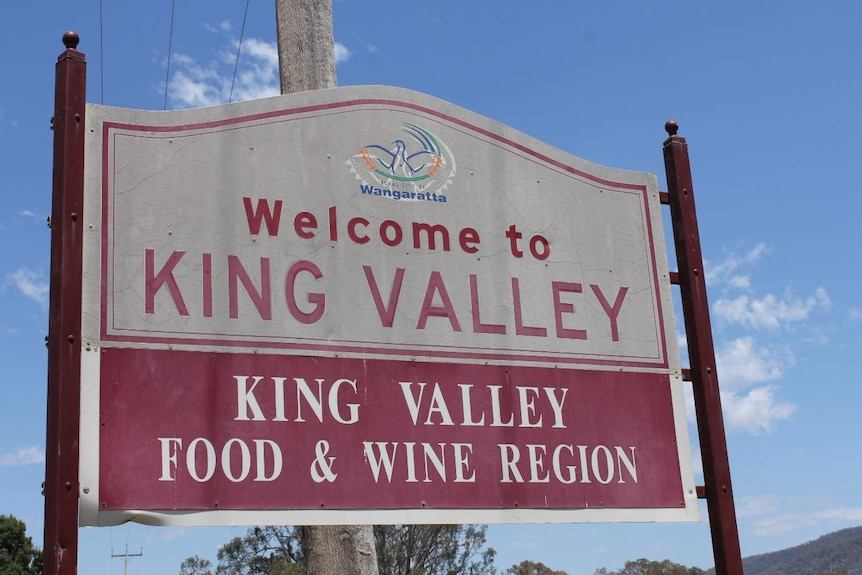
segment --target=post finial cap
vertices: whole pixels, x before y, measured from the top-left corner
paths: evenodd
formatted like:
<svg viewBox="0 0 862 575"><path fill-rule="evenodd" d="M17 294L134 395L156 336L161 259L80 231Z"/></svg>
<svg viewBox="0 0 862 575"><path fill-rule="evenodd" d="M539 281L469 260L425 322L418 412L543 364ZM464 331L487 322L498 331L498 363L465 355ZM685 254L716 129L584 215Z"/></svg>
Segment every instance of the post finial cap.
<svg viewBox="0 0 862 575"><path fill-rule="evenodd" d="M72 50L76 49L79 43L80 38L77 32L71 30L64 33L62 40L65 47Z"/></svg>
<svg viewBox="0 0 862 575"><path fill-rule="evenodd" d="M678 122L672 119L665 122L665 129L669 136L676 136L679 128Z"/></svg>

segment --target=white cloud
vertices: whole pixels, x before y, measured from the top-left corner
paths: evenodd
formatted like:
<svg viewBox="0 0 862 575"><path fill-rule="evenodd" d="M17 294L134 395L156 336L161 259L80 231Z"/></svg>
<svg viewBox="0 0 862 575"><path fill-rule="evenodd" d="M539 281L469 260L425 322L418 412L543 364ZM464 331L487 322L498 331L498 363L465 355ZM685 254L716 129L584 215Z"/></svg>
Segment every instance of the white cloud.
<svg viewBox="0 0 862 575"><path fill-rule="evenodd" d="M28 209L27 209L20 211L20 215L27 217L37 218L42 217L36 213Z"/></svg>
<svg viewBox="0 0 862 575"><path fill-rule="evenodd" d="M280 93L276 44L250 39L243 44L239 68L234 82L232 66L223 58L219 61L213 61L203 65L187 55L178 55L176 59L177 69L172 76L169 86L169 94L172 102L178 107L212 106L233 101L240 101L274 96Z"/></svg>
<svg viewBox="0 0 862 575"><path fill-rule="evenodd" d="M174 59L175 71L169 83L168 89L171 100L181 107L207 106L225 103L228 99L222 95L224 80L216 70L214 63L207 67L201 66L192 58L184 54L175 54Z"/></svg>
<svg viewBox="0 0 862 575"><path fill-rule="evenodd" d="M785 368L793 365L793 357L788 352L781 355L757 345L754 338L745 336L725 343L716 350L716 366L721 385L724 389L735 390L743 389L755 383L777 380L782 376Z"/></svg>
<svg viewBox="0 0 862 575"><path fill-rule="evenodd" d="M732 430L742 430L754 434L771 431L774 424L778 421L788 419L796 410L796 406L790 403L777 400L774 395L774 386L764 386L752 389L745 395L729 393L722 393L721 397L728 427Z"/></svg>
<svg viewBox="0 0 862 575"><path fill-rule="evenodd" d="M280 94L280 82L278 64L278 51L276 42L267 42L251 38L243 43L241 58L232 100L240 101L274 96Z"/></svg>
<svg viewBox="0 0 862 575"><path fill-rule="evenodd" d="M210 32L214 33L218 33L229 32L232 28L231 24L229 20L224 20L214 25L208 23L204 23L204 29Z"/></svg>
<svg viewBox="0 0 862 575"><path fill-rule="evenodd" d="M848 521L855 522L862 521L862 508L837 508L822 511L815 514L818 519L832 520L837 521Z"/></svg>
<svg viewBox="0 0 862 575"><path fill-rule="evenodd" d="M753 434L771 430L776 421L787 419L796 411L796 406L790 403L781 401L775 397L775 385L752 387L757 384L777 380L781 378L786 368L793 365L794 359L790 352L777 352L758 345L752 337L741 337L724 344L716 350L716 364L721 390L722 405L728 429L732 431L746 431Z"/></svg>
<svg viewBox="0 0 862 575"><path fill-rule="evenodd" d="M755 263L770 252L770 248L761 242L755 246L744 255L740 256L731 253L721 263L713 264L707 260L704 264L707 284L711 286L719 286L725 284L735 287L747 289L750 284L750 279L748 275L739 273L739 269L745 265Z"/></svg>
<svg viewBox="0 0 862 575"><path fill-rule="evenodd" d="M778 498L774 495L762 495L758 496L748 496L737 502L737 516L741 518L746 517L753 517L769 515L775 513L778 509Z"/></svg>
<svg viewBox="0 0 862 575"><path fill-rule="evenodd" d="M719 333L728 337L723 341L716 341L716 360L725 418L729 430L743 431L755 434L771 430L777 422L791 417L797 408L794 404L780 399L777 394L778 388L776 384L795 363L794 350L803 345L809 348L812 343L828 345L827 332L810 322L815 312L829 309L832 304L825 288L819 287L808 297L799 297L788 288L781 297L771 293L759 295L752 281L751 268L771 252L767 244L759 243L741 255L730 253L717 264L705 263L707 283L721 295L711 305L712 318L726 328ZM787 328L804 322L806 328L803 334ZM759 340L752 336L758 332L768 332L770 338ZM862 320L862 310L857 314Z"/></svg>
<svg viewBox="0 0 862 575"><path fill-rule="evenodd" d="M854 307L849 310L848 314L851 320L855 322L862 320L862 309L856 308Z"/></svg>
<svg viewBox="0 0 862 575"><path fill-rule="evenodd" d="M251 57L266 64L269 68L268 74L277 75L278 63L278 55L277 44L274 42L268 42L252 38L244 40L243 49L243 55Z"/></svg>
<svg viewBox="0 0 862 575"><path fill-rule="evenodd" d="M158 540L163 541L171 541L183 538L193 532L192 528L188 527L169 527L171 528L159 529L157 533Z"/></svg>
<svg viewBox="0 0 862 575"><path fill-rule="evenodd" d="M783 298L778 298L771 293L761 298L751 298L745 294L733 299L718 299L713 307L713 311L718 318L730 323L738 323L753 329L776 329L787 323L802 321L808 318L814 309L827 309L831 306L831 302L824 288L820 287L815 290L814 294L804 299L797 298L788 292Z"/></svg>
<svg viewBox="0 0 862 575"><path fill-rule="evenodd" d="M810 517L804 516L800 514L782 514L763 518L752 522L751 529L753 534L759 536L773 536L783 534L793 530L811 526L817 522Z"/></svg>
<svg viewBox="0 0 862 575"><path fill-rule="evenodd" d="M0 467L15 467L43 463L45 459L44 451L36 447L21 447L16 452L5 454L0 457Z"/></svg>
<svg viewBox="0 0 862 575"><path fill-rule="evenodd" d="M342 44L335 42L335 59L336 63L340 63L348 61L352 54L352 53L347 47Z"/></svg>
<svg viewBox="0 0 862 575"><path fill-rule="evenodd" d="M808 319L813 310L831 308L831 302L825 289L819 286L810 297L803 298L797 297L788 289L782 297L771 294L759 297L746 293L734 297L722 296L712 304L713 316L729 324L738 324L751 329L776 329L791 323ZM771 249L761 242L741 256L730 252L721 263L713 265L705 263L707 280L710 287L718 287L723 292L732 290L746 292L752 292L751 275L743 269L761 260Z"/></svg>
<svg viewBox="0 0 862 575"><path fill-rule="evenodd" d="M776 515L757 520L752 523L752 532L759 536L769 536L780 535L795 530L805 528L823 523L833 524L838 523L859 523L862 519L862 508L834 508L806 513L791 513Z"/></svg>
<svg viewBox="0 0 862 575"><path fill-rule="evenodd" d="M22 268L7 276L7 285L12 284L25 296L37 302L43 309L47 310L48 306L49 284L43 279L42 274L25 268Z"/></svg>
<svg viewBox="0 0 862 575"><path fill-rule="evenodd" d="M730 278L728 282L730 286L736 289L743 290L749 290L751 287L751 281L749 275L737 275Z"/></svg>
<svg viewBox="0 0 862 575"><path fill-rule="evenodd" d="M235 80L234 73L238 41L234 40L219 51L214 58L202 62L186 54L176 54L172 61L172 74L167 88L173 107L180 108L219 105L232 101L241 101L274 96L280 94L280 85L277 43L249 37L243 41ZM353 53L340 43L335 43L335 57L337 63L346 62Z"/></svg>

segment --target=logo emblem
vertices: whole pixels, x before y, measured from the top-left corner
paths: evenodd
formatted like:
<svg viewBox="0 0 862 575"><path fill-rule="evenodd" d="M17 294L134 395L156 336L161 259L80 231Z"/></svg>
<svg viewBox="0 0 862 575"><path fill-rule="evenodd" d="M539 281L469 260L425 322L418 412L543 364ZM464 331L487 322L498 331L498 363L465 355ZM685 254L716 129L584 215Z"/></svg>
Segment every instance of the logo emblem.
<svg viewBox="0 0 862 575"><path fill-rule="evenodd" d="M347 162L360 184L361 194L400 200L447 202L445 191L455 175L455 161L450 149L439 138L429 131L411 123L403 123L401 135L387 144L370 144L363 147Z"/></svg>

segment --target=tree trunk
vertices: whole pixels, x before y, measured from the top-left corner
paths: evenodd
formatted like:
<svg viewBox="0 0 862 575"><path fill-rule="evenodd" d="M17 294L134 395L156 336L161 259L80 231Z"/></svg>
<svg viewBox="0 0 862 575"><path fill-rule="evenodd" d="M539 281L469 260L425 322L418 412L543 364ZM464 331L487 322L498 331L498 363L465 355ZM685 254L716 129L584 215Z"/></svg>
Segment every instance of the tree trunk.
<svg viewBox="0 0 862 575"><path fill-rule="evenodd" d="M276 12L281 92L285 94L313 90L332 88L337 85L332 22L332 0L276 0ZM306 571L311 575L378 575L377 559L372 526L325 526L305 527L304 532Z"/></svg>
<svg viewBox="0 0 862 575"><path fill-rule="evenodd" d="M307 573L311 575L378 575L377 559L372 527L365 525L359 526L345 525L343 526L318 526L305 528L305 557Z"/></svg>

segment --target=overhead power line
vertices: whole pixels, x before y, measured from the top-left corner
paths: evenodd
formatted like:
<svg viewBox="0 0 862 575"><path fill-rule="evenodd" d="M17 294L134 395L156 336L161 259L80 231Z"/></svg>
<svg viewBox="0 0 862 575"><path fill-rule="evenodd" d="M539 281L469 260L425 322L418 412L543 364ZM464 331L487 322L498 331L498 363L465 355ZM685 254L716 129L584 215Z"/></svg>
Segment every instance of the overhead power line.
<svg viewBox="0 0 862 575"><path fill-rule="evenodd" d="M232 102L232 97L238 68L238 64L244 36L244 32L246 27L247 17L249 8L250 0L247 0L245 9L237 52L231 86L228 103Z"/></svg>
<svg viewBox="0 0 862 575"><path fill-rule="evenodd" d="M172 46L172 39L173 35L176 0L172 0L170 26L168 48L168 54L166 70L166 75L163 110L167 110L168 88L170 74L170 70Z"/></svg>

